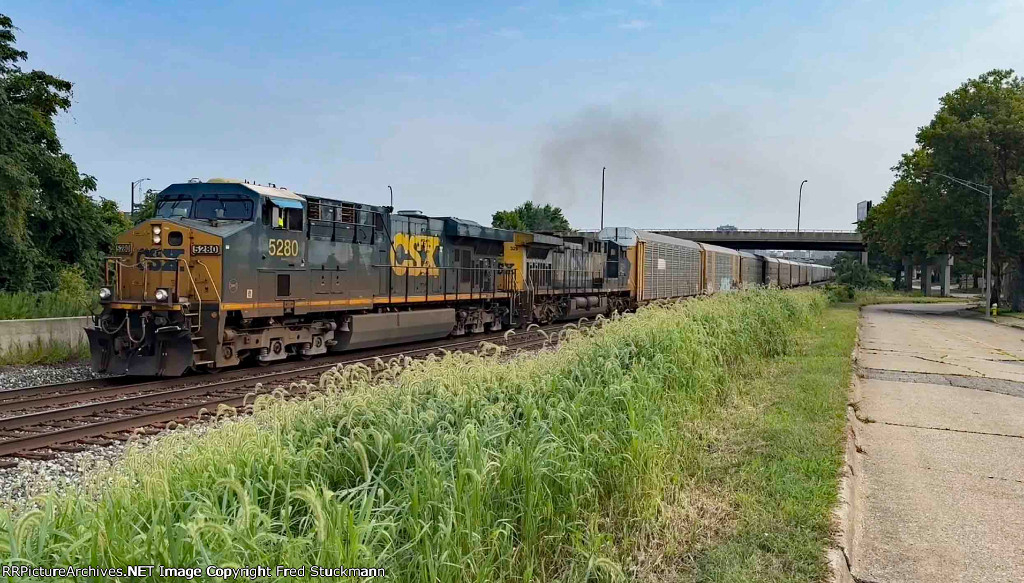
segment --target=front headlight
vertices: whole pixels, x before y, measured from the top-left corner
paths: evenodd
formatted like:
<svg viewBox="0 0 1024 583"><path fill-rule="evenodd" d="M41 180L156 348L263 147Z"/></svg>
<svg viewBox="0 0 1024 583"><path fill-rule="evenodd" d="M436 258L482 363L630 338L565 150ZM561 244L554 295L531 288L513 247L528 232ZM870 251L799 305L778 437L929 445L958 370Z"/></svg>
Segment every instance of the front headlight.
<svg viewBox="0 0 1024 583"><path fill-rule="evenodd" d="M108 300L112 298L112 290L106 287L102 287L99 291L99 298L102 302Z"/></svg>
<svg viewBox="0 0 1024 583"><path fill-rule="evenodd" d="M158 235L154 235L152 239L153 243L156 244L160 244L161 242L161 237Z"/></svg>
<svg viewBox="0 0 1024 583"><path fill-rule="evenodd" d="M169 292L165 289L161 288L156 290L155 295L155 299L160 302L167 301L169 297Z"/></svg>
<svg viewBox="0 0 1024 583"><path fill-rule="evenodd" d="M152 233L155 235L160 235L162 231L160 226L158 225L154 225L152 229Z"/></svg>

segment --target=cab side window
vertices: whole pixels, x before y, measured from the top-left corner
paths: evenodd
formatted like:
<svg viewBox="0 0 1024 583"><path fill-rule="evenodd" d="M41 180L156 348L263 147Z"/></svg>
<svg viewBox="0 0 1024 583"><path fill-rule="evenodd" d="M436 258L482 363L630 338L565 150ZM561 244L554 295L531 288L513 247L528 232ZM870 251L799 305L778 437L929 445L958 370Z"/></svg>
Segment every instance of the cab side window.
<svg viewBox="0 0 1024 583"><path fill-rule="evenodd" d="M286 211L286 215L284 223L285 225L284 229L295 231L303 231L303 213L301 208L297 209L293 208L288 209L282 209L282 211Z"/></svg>
<svg viewBox="0 0 1024 583"><path fill-rule="evenodd" d="M281 208L269 200L264 204L263 221L264 225L267 225L276 230L303 231L303 213L301 208Z"/></svg>

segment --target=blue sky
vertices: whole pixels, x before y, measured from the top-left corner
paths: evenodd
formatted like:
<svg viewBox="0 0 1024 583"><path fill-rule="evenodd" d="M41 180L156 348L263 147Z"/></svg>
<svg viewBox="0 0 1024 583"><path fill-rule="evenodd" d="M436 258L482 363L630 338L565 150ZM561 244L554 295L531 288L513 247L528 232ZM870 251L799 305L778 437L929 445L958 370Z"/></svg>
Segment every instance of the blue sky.
<svg viewBox="0 0 1024 583"><path fill-rule="evenodd" d="M714 2L655 0L600 2L380 2L361 5L338 2L149 2L5 0L2 10L20 27L18 46L29 52L29 64L75 82L74 108L60 120L60 137L82 171L98 177L99 194L127 206L130 181L149 176L156 189L191 178L229 177L276 183L304 192L386 205L388 184L395 188L396 206L489 222L491 213L529 199L561 205L575 227L592 228L598 225L601 166L608 166L605 224L645 227L712 227L729 222L743 228L794 228L798 185L805 178L803 229L849 229L858 200L881 198L892 179L890 168L913 143L915 129L929 121L943 93L990 68L1020 68L1024 45L1024 2Z"/></svg>

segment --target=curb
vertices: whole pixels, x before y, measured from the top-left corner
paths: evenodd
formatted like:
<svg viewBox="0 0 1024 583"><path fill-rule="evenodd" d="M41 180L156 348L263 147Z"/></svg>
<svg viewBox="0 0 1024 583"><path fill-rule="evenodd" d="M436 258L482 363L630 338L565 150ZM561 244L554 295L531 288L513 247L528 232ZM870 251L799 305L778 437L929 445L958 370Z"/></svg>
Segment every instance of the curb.
<svg viewBox="0 0 1024 583"><path fill-rule="evenodd" d="M828 550L827 557L831 574L830 581L837 583L857 583L856 578L852 575L854 551L858 541L857 517L859 516L858 507L858 494L861 471L859 448L859 435L861 424L856 415L856 409L861 399L861 383L856 371L859 348L860 327L858 325L858 340L851 355L853 367L847 411L847 422L844 461L838 494L838 502L832 516L837 527L834 534L833 547Z"/></svg>

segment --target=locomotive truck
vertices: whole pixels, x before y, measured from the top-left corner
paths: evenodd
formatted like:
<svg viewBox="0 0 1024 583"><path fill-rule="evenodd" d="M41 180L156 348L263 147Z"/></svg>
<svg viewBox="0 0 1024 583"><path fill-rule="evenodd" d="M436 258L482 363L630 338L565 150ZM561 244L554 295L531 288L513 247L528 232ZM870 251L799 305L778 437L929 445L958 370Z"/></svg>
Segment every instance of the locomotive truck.
<svg viewBox="0 0 1024 583"><path fill-rule="evenodd" d="M114 255L106 260L105 285L99 290L102 309L87 332L94 371L151 376L178 376L189 370L213 371L251 360L261 364L334 352L460 335L628 310L650 300L715 293L749 285L797 286L830 279L832 269L753 255L627 228L610 228L594 233L529 233L486 227L472 221L299 194L283 188L219 179L173 184L156 195L156 214L117 238Z"/></svg>

